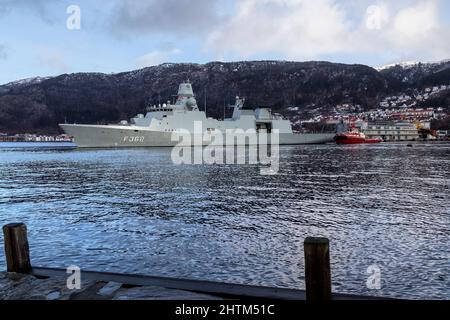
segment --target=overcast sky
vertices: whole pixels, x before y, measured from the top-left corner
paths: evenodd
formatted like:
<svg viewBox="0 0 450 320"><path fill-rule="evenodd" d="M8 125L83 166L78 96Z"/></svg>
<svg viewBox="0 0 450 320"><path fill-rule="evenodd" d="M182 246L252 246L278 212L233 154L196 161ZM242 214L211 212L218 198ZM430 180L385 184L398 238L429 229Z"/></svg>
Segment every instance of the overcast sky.
<svg viewBox="0 0 450 320"><path fill-rule="evenodd" d="M80 0L0 0L0 84L24 78L78 72L103 72L108 73L132 70L165 62L196 62L277 59L298 61L319 60L348 63L360 63L372 66L379 66L403 61L435 61L450 58L450 0L398 0L394 1L358 0ZM78 21L78 8L81 16Z"/></svg>

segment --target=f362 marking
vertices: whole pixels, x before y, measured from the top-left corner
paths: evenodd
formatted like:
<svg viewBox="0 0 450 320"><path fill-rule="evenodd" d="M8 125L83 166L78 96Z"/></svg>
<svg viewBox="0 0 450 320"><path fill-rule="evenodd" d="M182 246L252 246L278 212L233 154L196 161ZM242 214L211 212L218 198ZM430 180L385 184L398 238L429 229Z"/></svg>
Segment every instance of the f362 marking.
<svg viewBox="0 0 450 320"><path fill-rule="evenodd" d="M141 143L144 142L145 138L144 136L126 136L123 138L123 142L137 143Z"/></svg>

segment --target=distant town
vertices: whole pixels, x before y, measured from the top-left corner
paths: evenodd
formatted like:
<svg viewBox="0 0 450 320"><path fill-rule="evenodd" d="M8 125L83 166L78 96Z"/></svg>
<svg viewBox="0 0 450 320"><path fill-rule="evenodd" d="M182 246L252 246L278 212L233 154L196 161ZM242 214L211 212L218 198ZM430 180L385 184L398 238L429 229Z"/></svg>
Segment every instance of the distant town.
<svg viewBox="0 0 450 320"><path fill-rule="evenodd" d="M0 133L0 142L70 142L68 143L73 142L73 138L69 136L64 134L60 135L48 135L26 134L21 134L9 135L5 133Z"/></svg>
<svg viewBox="0 0 450 320"><path fill-rule="evenodd" d="M424 108L419 106L443 91L450 89L450 85L443 85L441 86L429 87L421 91L415 90L411 93L385 97L379 104L379 108L369 110L365 110L361 105L349 103L336 105L331 112L319 107L313 109L305 113L293 117L293 122L296 126L301 128L316 127L321 124L332 125L344 125L342 130L346 130L350 126L358 129L369 137L380 137L385 141L441 140L449 140L450 134L449 125L450 113L446 110L442 108ZM432 128L432 121L441 121L447 123L447 127L443 130ZM288 110L292 112L297 112L301 110L297 107L289 107Z"/></svg>
<svg viewBox="0 0 450 320"><path fill-rule="evenodd" d="M349 127L353 127L364 133L371 138L379 137L386 141L404 141L427 140L448 140L450 135L450 130L439 130L432 128L432 121L449 119L449 114L441 108L412 108L408 106L398 108L363 111L358 112L353 105L338 105L334 115L320 115L311 119L300 121L300 125L307 128L309 124L318 124L323 123L327 125L333 125L340 126L342 131L346 131Z"/></svg>

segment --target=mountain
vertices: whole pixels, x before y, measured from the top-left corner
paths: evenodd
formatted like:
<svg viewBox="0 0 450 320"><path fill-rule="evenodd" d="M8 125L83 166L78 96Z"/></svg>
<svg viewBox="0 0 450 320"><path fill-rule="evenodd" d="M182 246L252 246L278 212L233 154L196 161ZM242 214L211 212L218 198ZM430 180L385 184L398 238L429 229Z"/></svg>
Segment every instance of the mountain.
<svg viewBox="0 0 450 320"><path fill-rule="evenodd" d="M450 67L450 60L446 60L439 62L431 63L409 62L386 66L377 69L389 82L392 87L393 85L395 89L406 88L410 86L420 86L448 84ZM442 81L447 81L447 83L442 83Z"/></svg>
<svg viewBox="0 0 450 320"><path fill-rule="evenodd" d="M423 92L425 88L440 86L450 84L450 59L433 63L422 63L418 62L414 63L406 63L388 66L378 69L380 73L387 81L391 90L414 95L418 92ZM420 107L441 107L450 110L450 91L446 90L445 92L435 95L426 101L419 104Z"/></svg>
<svg viewBox="0 0 450 320"><path fill-rule="evenodd" d="M406 90L417 89L429 84L450 84L450 63L415 65L406 67L394 66L378 71L370 67L362 65L349 65L323 62L249 61L228 63L214 62L206 64L165 64L134 71L115 74L87 73L66 74L49 78L36 78L15 82L0 86L0 132L59 132L57 124L66 121L70 123L107 123L116 122L144 112L147 103L162 103L172 99L177 90L179 83L187 79L193 83L199 105L203 108L206 94L208 116L223 117L224 112L231 113L224 106L233 102L236 95L245 96L249 106L268 106L292 119L305 112L319 108L323 111L331 110L338 104L348 103L358 105L364 109L377 108L379 103L384 97ZM449 93L439 102L445 104Z"/></svg>

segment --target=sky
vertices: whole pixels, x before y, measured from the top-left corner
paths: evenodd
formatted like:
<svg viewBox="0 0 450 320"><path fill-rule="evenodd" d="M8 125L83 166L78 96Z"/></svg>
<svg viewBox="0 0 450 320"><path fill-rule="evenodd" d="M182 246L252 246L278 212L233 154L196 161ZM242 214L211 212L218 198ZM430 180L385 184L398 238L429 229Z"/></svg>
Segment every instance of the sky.
<svg viewBox="0 0 450 320"><path fill-rule="evenodd" d="M85 72L113 73L132 70L168 62L182 62L205 63L212 61L274 60L304 61L321 60L351 64L356 63L377 67L388 64L410 61L430 62L450 59L450 1L442 0L222 0L0 0L0 84L37 76L53 76L66 73Z"/></svg>

